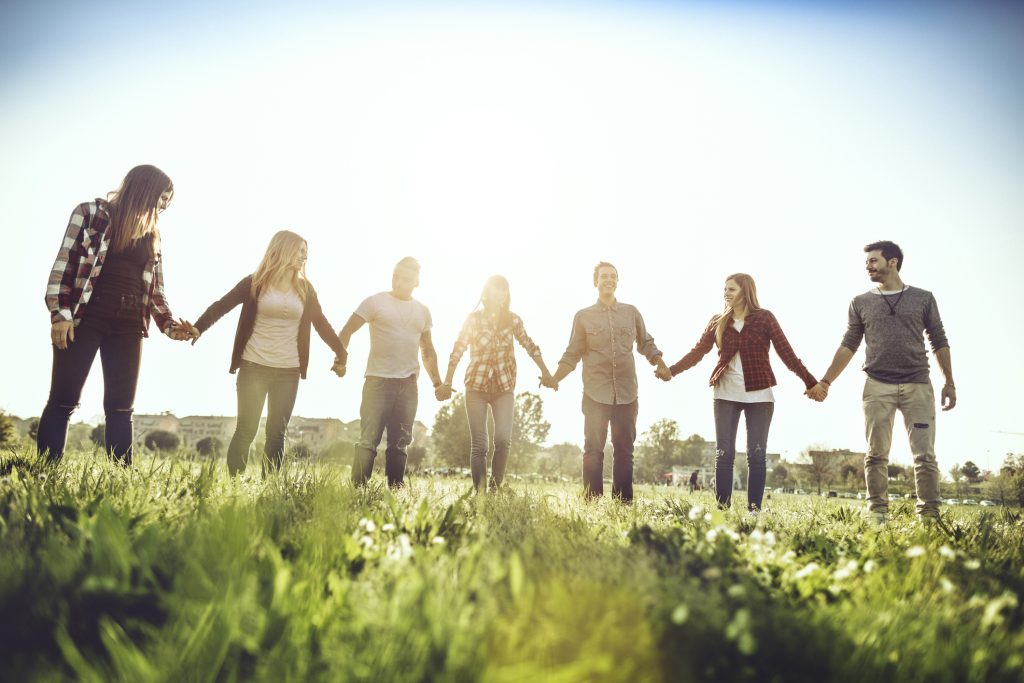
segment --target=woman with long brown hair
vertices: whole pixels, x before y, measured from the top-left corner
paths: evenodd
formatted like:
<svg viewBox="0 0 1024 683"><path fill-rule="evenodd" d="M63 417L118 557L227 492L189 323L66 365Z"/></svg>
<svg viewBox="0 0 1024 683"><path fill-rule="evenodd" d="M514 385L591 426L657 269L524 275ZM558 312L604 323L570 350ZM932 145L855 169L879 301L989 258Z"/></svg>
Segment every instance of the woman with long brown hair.
<svg viewBox="0 0 1024 683"><path fill-rule="evenodd" d="M710 384L714 389L714 413L716 429L716 497L721 508L730 506L733 483L735 444L740 415L746 416L748 483L747 487L748 509L755 513L761 509L766 473L767 436L774 410L774 398L771 388L777 383L768 358L769 345L773 344L786 366L800 378L808 390L818 383L795 354L774 315L760 306L753 277L744 273L735 273L726 279L724 289L725 308L723 312L712 317L696 346L670 369L674 376L694 366L715 346L719 348L718 361L711 375Z"/></svg>
<svg viewBox="0 0 1024 683"><path fill-rule="evenodd" d="M550 382L551 376L544 362L539 348L526 333L522 319L510 310L510 294L508 280L496 274L486 281L476 309L467 317L451 353L445 380L435 391L435 398L443 401L451 397L454 372L468 347L472 353L465 379L466 392L465 403L471 438L470 464L474 487L479 492L486 483L492 491L502 484L511 442L514 413L514 390L517 374L513 340L518 341L540 369L543 381ZM486 456L488 449L487 416L489 409L494 420L494 449L490 478L488 483Z"/></svg>
<svg viewBox="0 0 1024 683"><path fill-rule="evenodd" d="M50 313L53 360L50 393L37 430L37 449L54 464L62 459L70 416L77 406L96 354L100 354L104 380L105 444L107 454L125 465L131 464L134 437L132 415L141 359L142 338L148 336L149 318L154 318L160 331L177 340L189 338L182 325L176 323L165 300L158 219L175 194L171 179L157 167L143 164L130 170L117 190L100 199L80 204L73 212L49 278L45 300Z"/></svg>
<svg viewBox="0 0 1024 683"><path fill-rule="evenodd" d="M236 428L228 449L227 460L229 472L233 475L245 470L250 446L256 434L265 402L268 406L262 473L265 477L270 469L279 470L283 459L285 433L296 398L300 378L305 378L308 365L311 325L336 354L334 370L343 376L347 353L322 311L316 292L306 277L305 268L308 252L307 241L293 231L281 230L274 235L258 267L222 298L208 307L189 331L194 342L220 318L238 305L242 305L235 336L229 373L238 372L237 386L238 406Z"/></svg>

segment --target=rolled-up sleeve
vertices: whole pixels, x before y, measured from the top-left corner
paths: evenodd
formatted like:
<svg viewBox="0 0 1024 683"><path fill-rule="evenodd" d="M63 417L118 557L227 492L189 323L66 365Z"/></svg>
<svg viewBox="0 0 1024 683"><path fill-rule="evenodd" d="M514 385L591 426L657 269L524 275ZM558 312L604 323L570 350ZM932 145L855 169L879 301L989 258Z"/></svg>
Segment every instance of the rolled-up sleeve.
<svg viewBox="0 0 1024 683"><path fill-rule="evenodd" d="M586 331L581 318L581 312L578 312L574 317L570 339L563 355L559 361L559 364L568 366L571 369L575 369L581 359L586 351Z"/></svg>
<svg viewBox="0 0 1024 683"><path fill-rule="evenodd" d="M663 355L656 345L653 338L648 331L642 316L638 310L634 310L634 316L635 320L637 349L652 365L656 364L657 358Z"/></svg>

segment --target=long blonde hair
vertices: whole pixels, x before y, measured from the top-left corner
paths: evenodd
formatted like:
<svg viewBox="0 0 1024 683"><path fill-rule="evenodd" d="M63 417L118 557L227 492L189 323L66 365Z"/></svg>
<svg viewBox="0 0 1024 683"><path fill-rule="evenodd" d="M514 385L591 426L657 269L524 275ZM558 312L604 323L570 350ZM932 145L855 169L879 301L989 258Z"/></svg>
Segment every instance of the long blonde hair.
<svg viewBox="0 0 1024 683"><path fill-rule="evenodd" d="M259 265L253 274L252 289L253 298L258 298L263 290L279 276L281 272L292 268L298 253L303 246L308 247L306 240L297 234L287 230L281 230L273 236ZM308 284L305 271L305 262L301 267L293 270L291 286L305 303Z"/></svg>
<svg viewBox="0 0 1024 683"><path fill-rule="evenodd" d="M733 280L739 286L741 300L745 305L747 314L760 310L755 283L750 275L743 273L735 273L727 277L725 281ZM714 321L716 328L715 338L717 347L721 348L725 327L733 321L734 306L726 305L724 311Z"/></svg>
<svg viewBox="0 0 1024 683"><path fill-rule="evenodd" d="M153 239L153 255L159 251L159 233L157 225L161 194L170 191L173 197L173 184L169 177L157 167L150 165L139 165L129 171L116 191L107 194L107 198L110 217L111 248L116 252L123 251L139 240L152 233Z"/></svg>

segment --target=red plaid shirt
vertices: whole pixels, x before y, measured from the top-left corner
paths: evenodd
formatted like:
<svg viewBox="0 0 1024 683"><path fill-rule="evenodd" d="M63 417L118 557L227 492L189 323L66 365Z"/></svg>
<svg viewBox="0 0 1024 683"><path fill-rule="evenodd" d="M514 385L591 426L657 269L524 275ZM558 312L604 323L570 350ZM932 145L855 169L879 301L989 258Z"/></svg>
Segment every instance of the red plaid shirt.
<svg viewBox="0 0 1024 683"><path fill-rule="evenodd" d="M777 382L770 365L768 353L769 343L774 344L776 351L787 367L799 377L808 389L818 382L808 371L794 352L774 315L766 309L760 309L747 315L741 332L737 332L732 324L727 325L723 333L722 346L719 351L719 357L710 379L710 385L715 386L735 354L740 353L746 391L753 391L775 386ZM714 316L695 347L681 359L670 367L672 374L676 375L696 365L715 345L716 327L718 316Z"/></svg>
<svg viewBox="0 0 1024 683"><path fill-rule="evenodd" d="M466 372L465 383L467 390L500 392L513 390L516 382L517 370L513 342L514 337L533 359L541 357L541 350L526 333L523 322L518 315L511 313L511 325L502 330L498 330L483 311L479 310L468 315L448 360L453 366L459 363L468 346L471 350L471 359Z"/></svg>
<svg viewBox="0 0 1024 683"><path fill-rule="evenodd" d="M106 201L99 199L80 204L73 212L48 280L45 301L51 316L51 322L72 321L76 327L82 320L109 249L110 236L107 230L110 224ZM169 333L175 324L164 294L164 286L160 254L158 252L147 264L143 272L144 292L142 302L144 334L148 336L148 325L151 314L162 332Z"/></svg>

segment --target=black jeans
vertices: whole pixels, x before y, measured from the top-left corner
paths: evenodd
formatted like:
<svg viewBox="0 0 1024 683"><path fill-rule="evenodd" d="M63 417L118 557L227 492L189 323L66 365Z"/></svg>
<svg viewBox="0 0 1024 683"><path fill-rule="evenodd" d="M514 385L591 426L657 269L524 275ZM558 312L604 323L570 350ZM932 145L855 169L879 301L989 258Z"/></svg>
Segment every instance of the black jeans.
<svg viewBox="0 0 1024 683"><path fill-rule="evenodd" d="M54 346L50 393L38 426L37 447L40 454L45 454L51 463L58 463L63 456L70 417L78 407L82 391L98 351L100 355L104 382L105 441L106 453L125 466L132 463L134 437L132 417L141 359L142 337L140 318L120 319L90 319L87 315L74 330L75 338L63 351Z"/></svg>
<svg viewBox="0 0 1024 683"><path fill-rule="evenodd" d="M747 441L748 478L747 485L748 510L759 510L762 504L766 474L766 443L775 404L770 402L746 403L714 399L714 414L716 430L716 497L720 507L730 506L733 481L736 436L741 413L745 414Z"/></svg>
<svg viewBox="0 0 1024 683"><path fill-rule="evenodd" d="M633 500L633 459L638 402L612 405L600 403L584 395L582 403L584 418L584 430L583 479L585 495L589 498L603 495L603 474L604 450L610 424L613 449L613 466L612 495L626 503Z"/></svg>
<svg viewBox="0 0 1024 683"><path fill-rule="evenodd" d="M269 469L279 470L282 464L286 429L295 403L300 375L299 368L272 368L244 360L238 372L237 384L237 423L227 452L227 464L231 476L245 470L251 444L258 430L265 401L268 405L262 473L265 478Z"/></svg>

